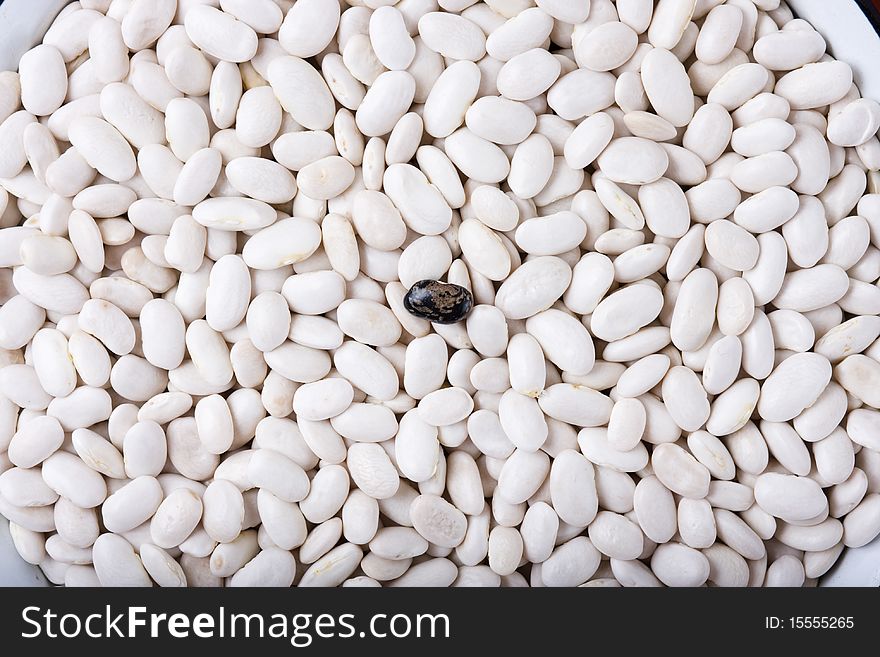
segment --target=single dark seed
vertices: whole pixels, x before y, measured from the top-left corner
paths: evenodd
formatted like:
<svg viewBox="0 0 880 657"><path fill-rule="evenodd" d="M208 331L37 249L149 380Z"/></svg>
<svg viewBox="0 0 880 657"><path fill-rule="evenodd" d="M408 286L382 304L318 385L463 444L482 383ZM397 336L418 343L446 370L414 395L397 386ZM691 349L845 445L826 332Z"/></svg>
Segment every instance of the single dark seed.
<svg viewBox="0 0 880 657"><path fill-rule="evenodd" d="M465 318L473 306L473 297L470 291L461 286L429 279L417 282L410 289L404 297L404 306L412 315L442 324L450 324L460 321Z"/></svg>

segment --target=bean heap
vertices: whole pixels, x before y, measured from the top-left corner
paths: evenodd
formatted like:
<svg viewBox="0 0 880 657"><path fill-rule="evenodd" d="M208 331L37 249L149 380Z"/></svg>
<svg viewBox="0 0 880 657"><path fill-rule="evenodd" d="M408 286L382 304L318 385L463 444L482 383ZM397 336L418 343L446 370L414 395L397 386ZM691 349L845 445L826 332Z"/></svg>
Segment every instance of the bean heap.
<svg viewBox="0 0 880 657"><path fill-rule="evenodd" d="M813 585L847 548L861 547L880 533L880 199L880 104L860 97L849 66L829 56L822 36L777 0L81 0L66 7L15 72L0 72L0 505L21 556L58 584L194 586L786 586ZM409 288L430 295L439 282L468 288L474 305L463 321L433 324L404 307ZM423 314L437 299L418 297Z"/></svg>

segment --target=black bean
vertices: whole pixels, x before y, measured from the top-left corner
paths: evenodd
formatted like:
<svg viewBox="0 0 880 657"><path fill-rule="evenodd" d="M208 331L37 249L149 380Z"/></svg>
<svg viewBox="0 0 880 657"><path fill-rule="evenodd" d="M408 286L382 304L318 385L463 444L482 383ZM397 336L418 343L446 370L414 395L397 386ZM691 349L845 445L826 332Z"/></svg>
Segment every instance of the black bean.
<svg viewBox="0 0 880 657"><path fill-rule="evenodd" d="M473 306L473 295L465 288L458 285L428 279L417 282L410 289L404 297L404 306L412 315L442 324L450 324L460 321L465 318Z"/></svg>

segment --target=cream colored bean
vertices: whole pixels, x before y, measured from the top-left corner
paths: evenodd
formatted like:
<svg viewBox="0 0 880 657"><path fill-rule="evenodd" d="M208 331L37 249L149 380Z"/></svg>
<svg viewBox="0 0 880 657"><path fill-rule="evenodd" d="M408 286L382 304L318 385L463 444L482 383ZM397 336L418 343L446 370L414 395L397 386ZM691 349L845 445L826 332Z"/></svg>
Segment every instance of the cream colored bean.
<svg viewBox="0 0 880 657"><path fill-rule="evenodd" d="M133 151L122 135L111 125L105 121L94 117L83 116L76 119L70 125L70 141L87 162L102 174L113 180L120 182L130 179L136 171L136 163Z"/></svg>
<svg viewBox="0 0 880 657"><path fill-rule="evenodd" d="M611 341L623 338L635 333L644 326L648 325L659 315L663 302L661 293L654 288L642 285L634 285L622 289L608 296L598 304L591 315L590 328L595 336L606 341ZM632 314L632 308L638 311Z"/></svg>
<svg viewBox="0 0 880 657"><path fill-rule="evenodd" d="M712 272L706 269L696 269L685 278L678 296L672 319L671 331L673 343L684 351L698 348L704 344L712 327L718 295L718 287L717 280Z"/></svg>
<svg viewBox="0 0 880 657"><path fill-rule="evenodd" d="M554 510L562 521L578 526L585 526L590 524L596 516L598 505L594 469L588 460L573 450L566 450L556 456L550 474L550 492Z"/></svg>
<svg viewBox="0 0 880 657"><path fill-rule="evenodd" d="M652 476L642 479L635 488L633 503L635 512L639 525L646 537L659 543L667 542L674 534L677 525L675 504L671 492L661 484L657 478Z"/></svg>
<svg viewBox="0 0 880 657"><path fill-rule="evenodd" d="M61 106L67 91L68 81L61 52L52 45L42 44L23 54L19 64L19 76L21 103L26 110L37 116L43 116L51 114Z"/></svg>
<svg viewBox="0 0 880 657"><path fill-rule="evenodd" d="M774 92L788 100L793 110L809 109L832 103L842 98L849 89L852 82L852 71L847 64L837 61L827 61L827 62L809 63L785 75L778 81Z"/></svg>
<svg viewBox="0 0 880 657"><path fill-rule="evenodd" d="M686 431L694 431L700 428L710 417L710 405L705 391L696 375L686 367L677 366L670 369L663 381L661 392L665 406L676 424Z"/></svg>
<svg viewBox="0 0 880 657"><path fill-rule="evenodd" d="M709 92L707 99L709 103L718 103L723 106L729 111L733 111L762 91L767 82L769 73L761 64L746 63L734 67L727 71L715 84Z"/></svg>
<svg viewBox="0 0 880 657"><path fill-rule="evenodd" d="M520 449L533 450L540 448L546 439L548 434L547 425L540 406L535 400L514 390L508 390L502 396L498 405L498 414L503 431L514 445Z"/></svg>
<svg viewBox="0 0 880 657"><path fill-rule="evenodd" d="M652 455L652 464L659 479L667 488L685 497L699 499L708 494L709 472L691 456L679 447L672 444L664 444L657 447Z"/></svg>
<svg viewBox="0 0 880 657"><path fill-rule="evenodd" d="M430 49L454 60L461 60L478 61L485 53L485 36L477 25L463 17L457 15L440 12L430 12L423 15L418 22L418 32L423 41Z"/></svg>
<svg viewBox="0 0 880 657"><path fill-rule="evenodd" d="M486 43L487 53L492 57L501 61L507 61L516 55L529 49L541 46L550 33L553 27L553 21L550 15L539 9L529 8L500 25L489 34Z"/></svg>
<svg viewBox="0 0 880 657"><path fill-rule="evenodd" d="M195 6L186 13L185 24L187 34L194 44L209 54L219 59L234 62L243 62L252 58L257 48L257 35L247 24L238 20L231 15L209 6Z"/></svg>
<svg viewBox="0 0 880 657"><path fill-rule="evenodd" d="M655 47L645 57L642 62L641 75L646 94L658 115L666 119L676 127L685 125L691 120L694 110L690 81L684 67L672 53L660 47Z"/></svg>
<svg viewBox="0 0 880 657"><path fill-rule="evenodd" d="M621 515L606 511L601 511L589 528L590 539L599 551L611 557L626 560L637 557L642 552L644 539L642 532L636 524Z"/></svg>
<svg viewBox="0 0 880 657"><path fill-rule="evenodd" d="M706 18L697 40L696 47L696 56L702 61L708 64L717 64L726 58L733 49L739 36L743 21L742 11L735 11L735 7L725 5L713 8Z"/></svg>
<svg viewBox="0 0 880 657"><path fill-rule="evenodd" d="M783 30L765 35L756 41L754 47L754 56L757 61L772 70L789 70L796 69L804 65L818 61L825 51L825 41L815 30L809 29L802 30Z"/></svg>
<svg viewBox="0 0 880 657"><path fill-rule="evenodd" d="M534 134L517 146L511 159L510 171L508 178L511 189L518 197L526 199L534 197L543 190L550 178L554 167L553 146L545 136L538 134ZM576 150L580 158L573 156L573 160L569 165L577 164L585 158L599 156L597 150L607 134L609 141L611 137L607 132L607 124L601 138L597 139L597 143L591 143L585 146L580 143L580 135L572 148ZM584 152L577 147L584 147ZM595 150L596 156L591 155Z"/></svg>
<svg viewBox="0 0 880 657"><path fill-rule="evenodd" d="M508 459L502 469L498 484L498 492L507 501L515 504L526 500L541 486L550 469L549 457L543 452L528 452L517 449Z"/></svg>
<svg viewBox="0 0 880 657"><path fill-rule="evenodd" d="M91 299L83 305L78 320L79 328L100 340L109 350L118 355L124 355L131 351L135 342L135 331L128 317L118 308L107 301Z"/></svg>
<svg viewBox="0 0 880 657"><path fill-rule="evenodd" d="M645 184L653 182L661 177L668 167L668 157L662 149L652 142L636 137L624 137L611 142L598 158L597 162L599 167L612 181L631 184Z"/></svg>
<svg viewBox="0 0 880 657"><path fill-rule="evenodd" d="M290 586L294 580L296 564L291 553L276 547L271 547L261 551L242 568L233 575L229 584L234 587L273 586Z"/></svg>
<svg viewBox="0 0 880 657"><path fill-rule="evenodd" d="M150 578L141 559L135 552L130 543L120 536L113 534L103 534L96 542L93 549L94 566L99 581L102 586L151 586Z"/></svg>
<svg viewBox="0 0 880 657"><path fill-rule="evenodd" d="M504 96L513 100L525 101L534 98L547 90L556 80L560 74L561 66L557 60L541 49L536 48L517 55L504 64L498 74L497 83L498 91Z"/></svg>
<svg viewBox="0 0 880 657"><path fill-rule="evenodd" d="M463 513L440 497L432 495L421 495L413 500L410 510L414 528L427 540L434 544L446 547L455 547L464 540L467 522Z"/></svg>
<svg viewBox="0 0 880 657"><path fill-rule="evenodd" d="M201 519L202 513L202 501L198 495L187 489L182 488L174 490L163 500L152 519L150 526L151 536L158 547L170 548L175 547L187 538Z"/></svg>
<svg viewBox="0 0 880 657"><path fill-rule="evenodd" d="M601 555L587 537L576 537L556 548L541 568L541 577L544 584L551 587L562 586L576 586L588 580L596 571L601 560Z"/></svg>
<svg viewBox="0 0 880 657"><path fill-rule="evenodd" d="M500 287L496 296L496 304L510 319L523 319L548 308L564 292L571 280L571 270L565 262L553 256L545 256L536 258L517 269Z"/></svg>
<svg viewBox="0 0 880 657"><path fill-rule="evenodd" d="M302 57L310 57L316 55L326 47L340 23L340 12L339 8L326 0L308 0L299 7L288 12L279 31L279 40L284 49L292 54Z"/></svg>
<svg viewBox="0 0 880 657"><path fill-rule="evenodd" d="M382 448L378 445L366 443L359 443L349 448L347 462L352 479L359 489L374 499L382 500L393 496L397 491L400 484L399 476Z"/></svg>
<svg viewBox="0 0 880 657"><path fill-rule="evenodd" d="M383 180L385 193L397 208L404 221L412 229L426 235L440 234L449 227L452 217L451 209L437 189L429 184L424 175L412 166L405 164L393 164L386 169Z"/></svg>

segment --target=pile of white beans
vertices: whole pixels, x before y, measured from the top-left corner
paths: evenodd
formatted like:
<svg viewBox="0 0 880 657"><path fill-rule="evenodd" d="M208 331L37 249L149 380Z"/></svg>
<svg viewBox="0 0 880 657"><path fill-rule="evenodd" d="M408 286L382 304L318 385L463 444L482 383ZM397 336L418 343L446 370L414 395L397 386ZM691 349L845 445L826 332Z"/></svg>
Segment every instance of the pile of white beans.
<svg viewBox="0 0 880 657"><path fill-rule="evenodd" d="M880 198L880 104L860 97L848 65L832 59L820 34L776 0L81 0L68 5L15 71L0 74L0 503L19 553L56 584L120 586L795 586L815 584L846 548L862 547L880 533ZM476 306L459 324L432 324L404 310L406 289L426 278L470 288Z"/></svg>

